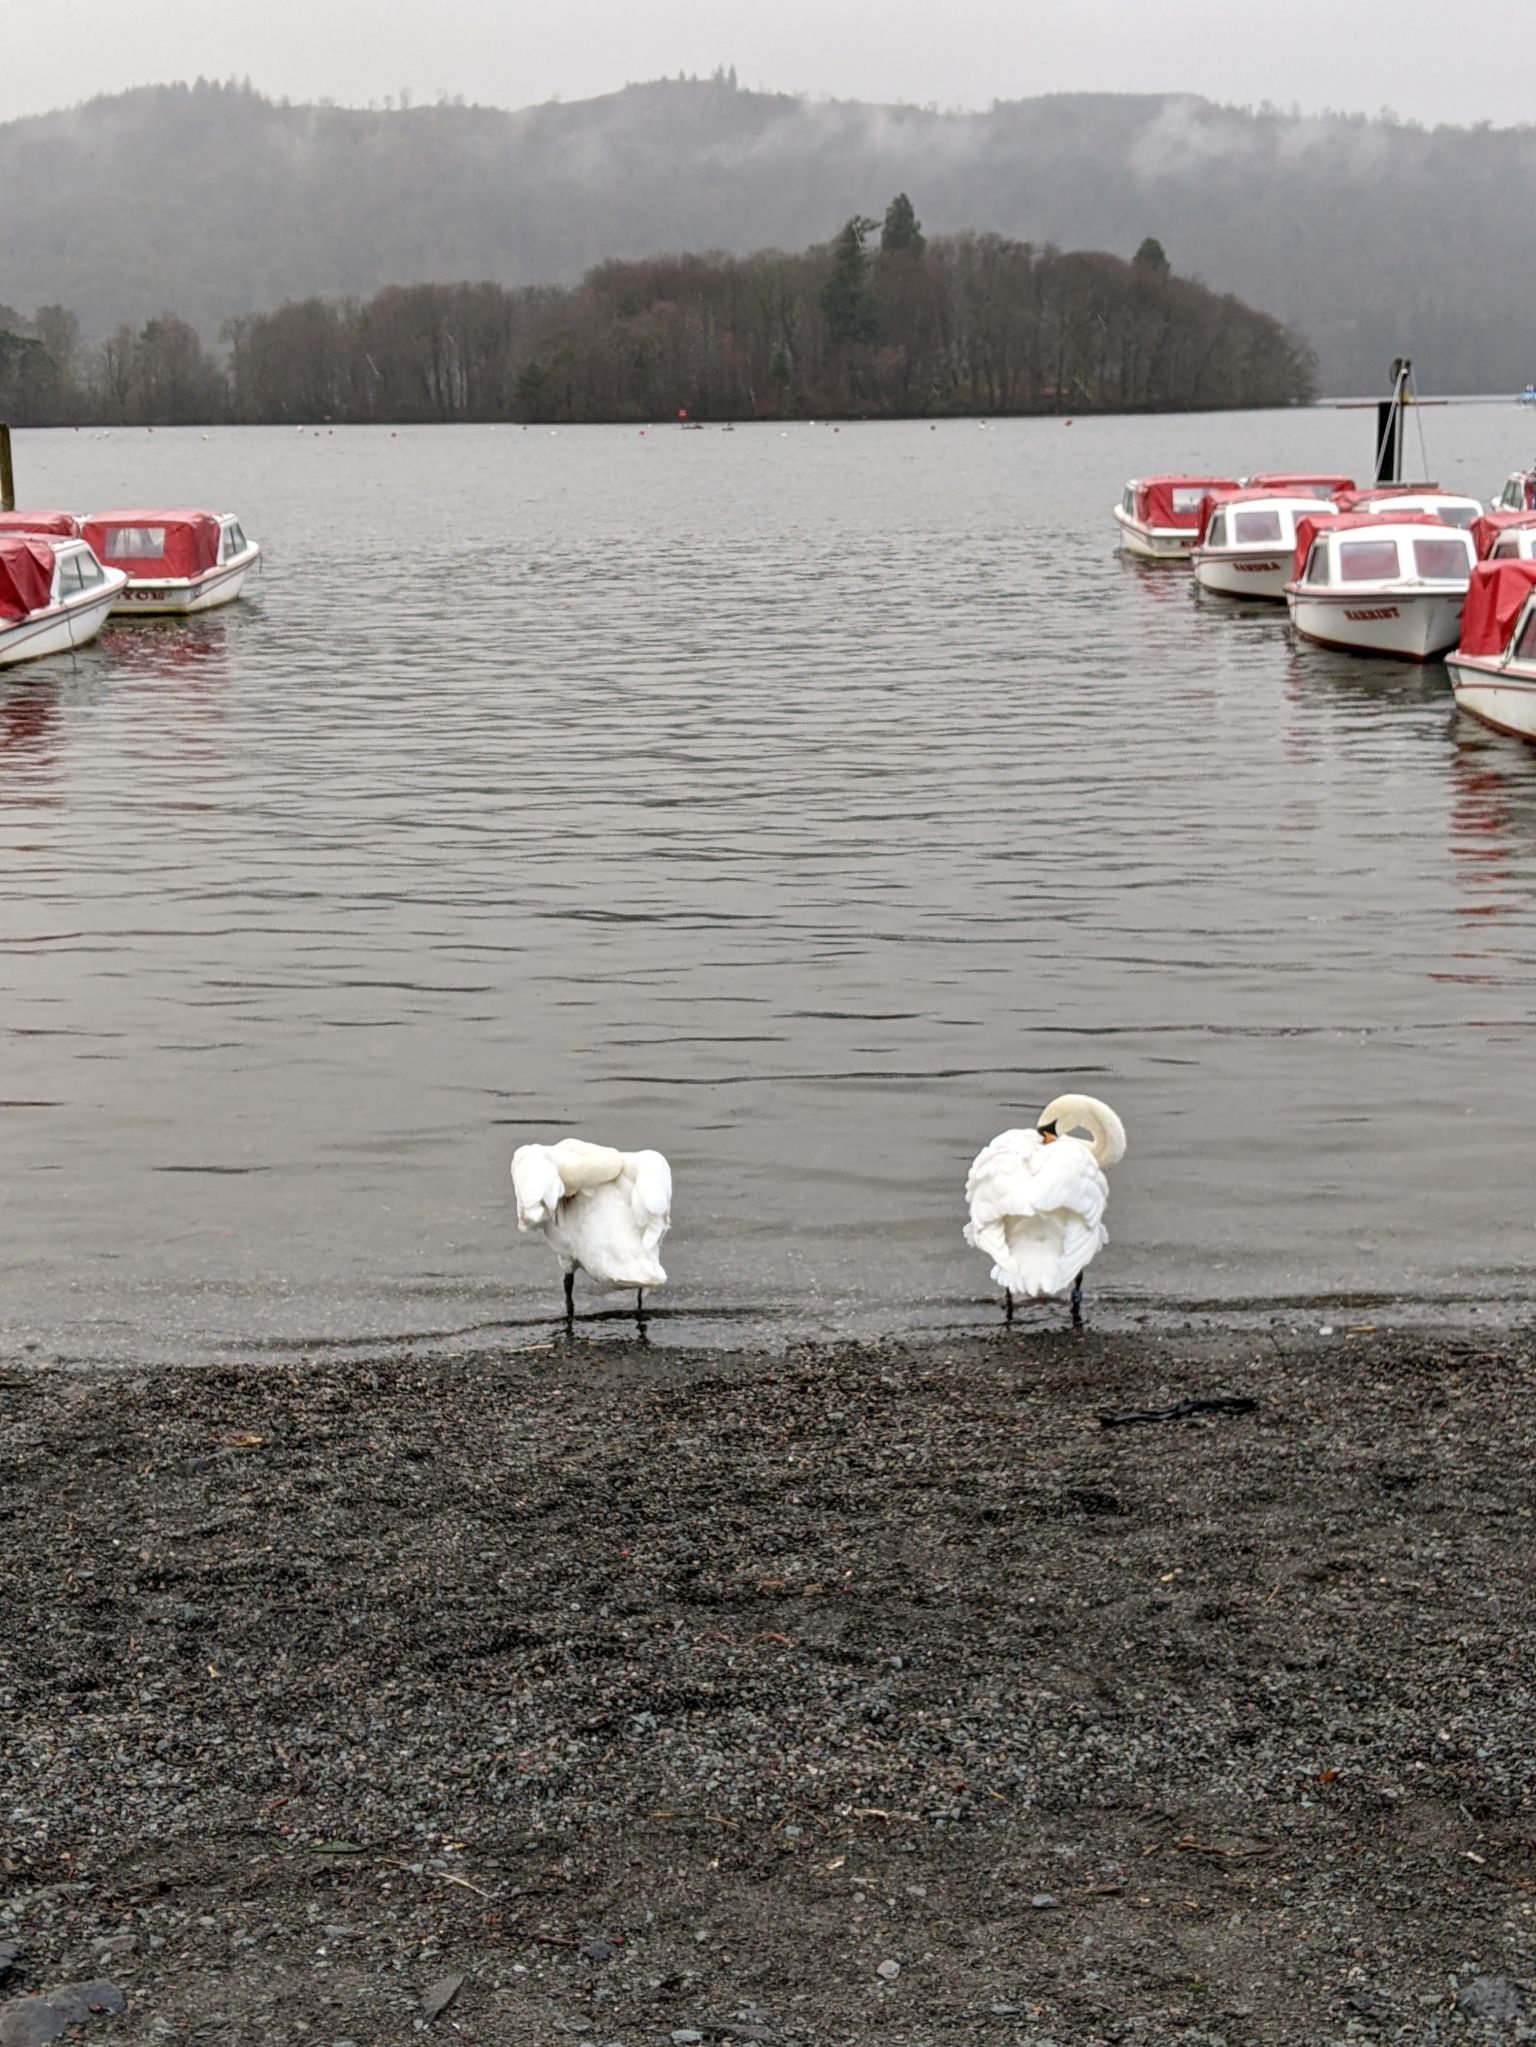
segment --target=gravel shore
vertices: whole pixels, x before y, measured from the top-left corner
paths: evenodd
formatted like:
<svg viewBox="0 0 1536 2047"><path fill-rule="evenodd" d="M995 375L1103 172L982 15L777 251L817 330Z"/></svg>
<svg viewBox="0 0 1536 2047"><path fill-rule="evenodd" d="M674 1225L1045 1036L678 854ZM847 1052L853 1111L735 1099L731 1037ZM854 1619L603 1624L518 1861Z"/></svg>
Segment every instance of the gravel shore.
<svg viewBox="0 0 1536 2047"><path fill-rule="evenodd" d="M0 2043L38 2037L36 1993L96 1978L127 2001L78 2022L85 2041L378 2047L416 2038L475 2042L1067 2047L1536 2039L1533 1607L1536 1341L1504 1335L1075 1335L1035 1323L960 1342L710 1355L592 1334L468 1358L111 1372L0 1366L5 1589L0 1645ZM1105 1428L1100 1416L1221 1393L1253 1407Z"/></svg>

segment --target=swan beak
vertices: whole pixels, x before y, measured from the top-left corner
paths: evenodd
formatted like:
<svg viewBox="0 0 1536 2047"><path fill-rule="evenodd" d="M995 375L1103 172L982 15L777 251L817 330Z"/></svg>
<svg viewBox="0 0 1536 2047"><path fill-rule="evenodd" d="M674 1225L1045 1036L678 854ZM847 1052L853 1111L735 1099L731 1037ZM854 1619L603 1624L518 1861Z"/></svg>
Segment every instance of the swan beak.
<svg viewBox="0 0 1536 2047"><path fill-rule="evenodd" d="M1058 1135L1055 1122L1037 1126L1038 1131L1043 1143L1048 1144L1055 1142Z"/></svg>

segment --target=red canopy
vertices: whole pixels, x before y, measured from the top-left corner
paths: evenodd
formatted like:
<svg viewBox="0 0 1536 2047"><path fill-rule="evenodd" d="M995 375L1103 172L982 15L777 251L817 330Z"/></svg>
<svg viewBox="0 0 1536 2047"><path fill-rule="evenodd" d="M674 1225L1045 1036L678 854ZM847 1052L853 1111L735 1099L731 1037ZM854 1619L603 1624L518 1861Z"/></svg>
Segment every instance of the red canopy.
<svg viewBox="0 0 1536 2047"><path fill-rule="evenodd" d="M1184 529L1199 532L1202 522L1203 500L1208 494L1237 488L1235 478L1167 476L1140 480L1136 484L1136 518L1147 527ZM1198 493L1187 498L1187 508L1175 509L1174 494Z"/></svg>
<svg viewBox="0 0 1536 2047"><path fill-rule="evenodd" d="M101 562L124 571L134 580L196 577L217 563L220 531L216 515L202 510L132 510L97 513L83 521L83 533Z"/></svg>
<svg viewBox="0 0 1536 2047"><path fill-rule="evenodd" d="M1247 481L1250 488L1267 491L1271 493L1294 491L1303 494L1320 494L1331 497L1342 491L1352 491L1356 488L1354 479L1348 476L1304 473L1271 473L1250 477Z"/></svg>
<svg viewBox="0 0 1536 2047"><path fill-rule="evenodd" d="M1536 525L1536 511L1503 511L1487 513L1475 521L1470 529L1479 560L1486 559L1500 534L1511 529L1528 529Z"/></svg>
<svg viewBox="0 0 1536 2047"><path fill-rule="evenodd" d="M27 532L75 538L80 536L80 523L73 514L59 511L0 512L0 532Z"/></svg>
<svg viewBox="0 0 1536 2047"><path fill-rule="evenodd" d="M1462 614L1459 652L1468 655L1495 656L1503 653L1527 596L1536 585L1536 561L1480 562L1474 569Z"/></svg>
<svg viewBox="0 0 1536 2047"><path fill-rule="evenodd" d="M1297 543L1290 580L1297 581L1302 577L1313 540L1320 529L1331 531L1364 529L1377 530L1385 526L1432 525L1444 531L1451 530L1431 514L1414 511L1370 514L1362 513L1331 514L1320 511L1316 517L1304 516L1297 521Z"/></svg>
<svg viewBox="0 0 1536 2047"><path fill-rule="evenodd" d="M9 533L0 535L0 620L15 622L50 606L55 562L54 550L45 538Z"/></svg>
<svg viewBox="0 0 1536 2047"><path fill-rule="evenodd" d="M1377 485L1367 488L1347 488L1333 492L1334 501L1342 512L1352 512L1373 501L1394 496L1417 496L1440 491L1439 483L1427 482L1416 484Z"/></svg>

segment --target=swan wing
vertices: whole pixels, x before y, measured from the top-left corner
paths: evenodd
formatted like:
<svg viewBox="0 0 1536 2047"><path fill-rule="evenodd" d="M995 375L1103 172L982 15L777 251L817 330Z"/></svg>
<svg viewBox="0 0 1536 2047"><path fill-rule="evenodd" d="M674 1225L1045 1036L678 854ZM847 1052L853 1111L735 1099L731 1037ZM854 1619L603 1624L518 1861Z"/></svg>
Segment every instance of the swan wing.
<svg viewBox="0 0 1536 2047"><path fill-rule="evenodd" d="M528 1144L516 1148L511 1163L511 1170L519 1231L524 1232L545 1227L554 1217L566 1190L551 1148L538 1144Z"/></svg>
<svg viewBox="0 0 1536 2047"><path fill-rule="evenodd" d="M668 1160L656 1150L646 1150L629 1156L626 1164L631 1176L630 1200L633 1217L645 1250L653 1255L671 1224L672 1176Z"/></svg>

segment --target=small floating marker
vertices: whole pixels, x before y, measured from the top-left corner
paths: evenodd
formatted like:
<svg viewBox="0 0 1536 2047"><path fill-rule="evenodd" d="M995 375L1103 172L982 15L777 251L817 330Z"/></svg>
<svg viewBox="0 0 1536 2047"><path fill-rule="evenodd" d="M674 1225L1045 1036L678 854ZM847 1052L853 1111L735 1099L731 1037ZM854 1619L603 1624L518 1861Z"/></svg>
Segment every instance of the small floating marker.
<svg viewBox="0 0 1536 2047"><path fill-rule="evenodd" d="M1067 418L1064 422L1065 427L1071 427L1074 423L1072 418Z"/></svg>

